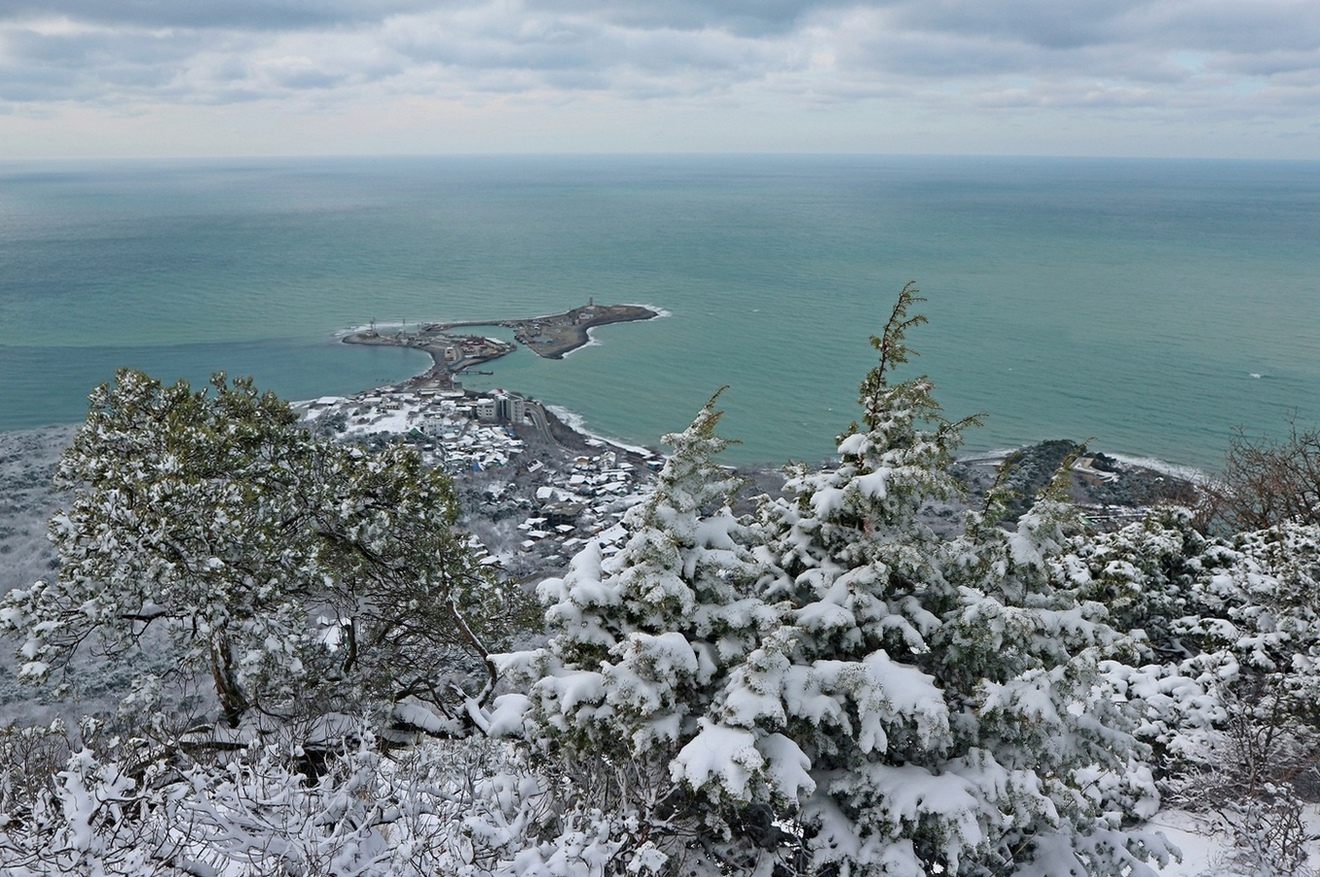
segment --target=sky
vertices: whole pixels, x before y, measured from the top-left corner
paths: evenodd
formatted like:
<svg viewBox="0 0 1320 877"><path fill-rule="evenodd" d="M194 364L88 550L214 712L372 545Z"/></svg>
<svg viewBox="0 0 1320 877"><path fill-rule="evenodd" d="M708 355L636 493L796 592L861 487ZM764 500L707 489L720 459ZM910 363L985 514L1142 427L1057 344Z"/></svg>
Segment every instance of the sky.
<svg viewBox="0 0 1320 877"><path fill-rule="evenodd" d="M1320 158L1320 3L1315 0L747 0L0 0L0 159L353 154L762 152Z"/></svg>

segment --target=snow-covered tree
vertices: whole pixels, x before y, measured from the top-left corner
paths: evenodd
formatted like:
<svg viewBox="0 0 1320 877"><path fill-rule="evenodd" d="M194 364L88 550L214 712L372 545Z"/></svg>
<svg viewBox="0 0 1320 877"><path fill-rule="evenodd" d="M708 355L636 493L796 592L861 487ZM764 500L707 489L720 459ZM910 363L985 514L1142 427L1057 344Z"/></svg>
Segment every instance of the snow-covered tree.
<svg viewBox="0 0 1320 877"><path fill-rule="evenodd" d="M999 502L970 517L960 538L944 538L922 521L921 508L959 491L949 469L963 423L944 420L925 377L891 384L890 371L909 358L904 333L923 319L907 312L918 297L905 287L881 335L872 339L881 361L861 385L862 421L839 439L840 466L823 472L791 470L786 498L764 499L756 521L736 521L728 510L728 480L711 462L714 412L708 405L688 431L671 438L676 448L655 495L627 519L633 538L617 556L605 559L594 545L577 556L567 577L542 585L555 635L547 649L499 658L530 689L501 701L491 728L525 723L530 740L552 758L588 758L633 771L623 811L638 829L610 865L621 870L649 843L672 873L932 874L1151 874L1142 861L1166 852L1160 839L1129 831L1129 821L1149 814L1155 803L1152 776L1134 756L1142 751L1098 662L1122 645L1101 604L1086 599L1057 563L1077 518L1055 483L1012 533L997 527ZM699 847L680 833L705 831Z"/></svg>
<svg viewBox="0 0 1320 877"><path fill-rule="evenodd" d="M308 585L318 622L313 632L322 646L313 651L324 686L311 686L312 693L328 687L331 698L343 698L337 689L347 682L357 687L357 697L420 700L441 711L450 728L493 694L497 677L489 652L504 648L526 611L526 599L517 583L497 580L470 549L468 534L454 528L457 509L451 480L438 469L425 467L413 448L399 444L371 454L355 447L321 446L308 522L316 537L309 567L320 575ZM436 727L420 716L422 727Z"/></svg>
<svg viewBox="0 0 1320 877"><path fill-rule="evenodd" d="M287 404L243 380L217 375L210 390L194 391L183 380L168 387L138 371L122 370L115 381L92 392L90 413L58 465L57 484L73 492L72 505L52 519L49 532L61 558L58 575L6 595L0 605L0 626L21 636L22 676L43 680L80 649L121 653L147 642L172 648L180 675L209 674L225 717L234 725L255 705L267 713L361 707L364 698L393 702L411 694L439 705L453 701L441 672L454 652L484 664L484 636L499 629L501 591L472 561L463 536L452 529L456 508L451 484L441 472L423 468L413 451L397 448L376 455L311 437Z"/></svg>
<svg viewBox="0 0 1320 877"><path fill-rule="evenodd" d="M1042 556L1058 544L1058 510L1044 509L1011 535L974 520L961 540L941 539L917 514L924 502L951 496L958 488L948 469L962 424L943 420L925 376L890 384L890 370L908 358L904 334L922 319L906 313L918 297L910 284L902 292L881 336L871 339L881 361L861 385L862 422L839 440L840 467L815 474L798 469L787 484L793 497L763 505L764 559L783 573L767 595L787 604L781 620L727 677L709 720L675 760L674 773L688 788L712 798L757 799L762 787L795 794L801 809L781 812L797 826L802 874L1146 874L1147 839L1124 832L1124 819L1137 814L1109 810L1116 800L1135 807L1140 790L1106 794L1106 785L1123 785L1134 740L1097 677L1092 644L1110 637L1100 610L1052 588Z"/></svg>
<svg viewBox="0 0 1320 877"><path fill-rule="evenodd" d="M740 481L714 459L728 443L713 433L720 415L712 397L687 430L664 437L673 450L650 497L629 511L624 520L630 538L616 555L606 558L594 542L575 558L565 578L548 580L539 587L553 635L547 648L501 657L502 664L529 683L531 738L566 763L598 762L627 766L632 788L618 804L635 821L634 838L639 845L645 838L648 861L686 861L691 868L746 866L726 841L735 840L729 820L754 818L691 796L671 775L671 761L711 723L706 711L728 673L756 647L762 627L774 621L774 612L753 595L765 571L751 555L748 531L729 508ZM635 861L638 845L619 861ZM762 814L763 830L774 833Z"/></svg>

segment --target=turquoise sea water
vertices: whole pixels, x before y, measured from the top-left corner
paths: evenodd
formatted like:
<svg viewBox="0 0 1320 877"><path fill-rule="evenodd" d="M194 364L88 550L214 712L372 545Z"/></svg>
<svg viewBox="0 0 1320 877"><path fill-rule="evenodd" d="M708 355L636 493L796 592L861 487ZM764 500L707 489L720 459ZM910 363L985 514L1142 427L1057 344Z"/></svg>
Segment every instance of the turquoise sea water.
<svg viewBox="0 0 1320 877"><path fill-rule="evenodd" d="M1293 414L1301 426L1320 424L1320 163L994 158L684 156L331 159L0 165L0 430L80 420L88 389L122 364L196 381L221 368L295 398L354 391L419 372L428 360L416 351L350 347L334 342L335 332L369 322L518 317L565 310L588 300L650 304L669 312L663 320L601 328L595 345L554 363L521 350L465 383L524 391L583 416L593 432L645 445L684 425L712 392L726 383L724 434L743 440L730 461L822 459L855 413L856 385L872 361L867 335L878 330L904 281L918 280L930 322L910 339L949 416L988 411L987 425L966 435L968 450L1013 446L1045 438L1094 436L1100 449L1215 468L1234 426L1280 435Z"/></svg>

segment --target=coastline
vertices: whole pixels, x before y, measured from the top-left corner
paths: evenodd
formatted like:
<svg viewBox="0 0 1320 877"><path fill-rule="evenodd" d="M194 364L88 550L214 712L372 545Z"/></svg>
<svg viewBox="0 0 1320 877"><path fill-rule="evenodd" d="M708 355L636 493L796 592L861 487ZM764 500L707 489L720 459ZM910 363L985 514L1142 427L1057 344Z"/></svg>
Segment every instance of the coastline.
<svg viewBox="0 0 1320 877"><path fill-rule="evenodd" d="M585 418L581 415L562 406L551 404L541 403L548 415L553 415L562 425L564 429L582 437L586 440L602 443L618 448L626 452L639 455L657 455L661 452L644 446L631 444L619 439L595 433L587 428Z"/></svg>
<svg viewBox="0 0 1320 877"><path fill-rule="evenodd" d="M553 483L553 501L600 507L597 527L611 527L610 502L624 497L616 490L594 501L578 497L582 472L618 470L616 463L592 462L609 458L631 463L627 494L644 488L644 471L659 467L660 452L590 432L581 416L563 407L526 400L527 408L539 412L522 424L500 425L459 416L462 426L433 430L418 422L398 428L397 396L413 399L402 407L423 406L428 395L401 387L381 387L350 397L332 397L293 404L306 415L309 428L323 429L329 409L341 406L360 425L342 437L367 443L417 441L426 459L451 471L470 503L466 526L489 533L487 549L508 558L521 575L552 569L562 552L551 537L534 547L512 544L495 523L480 523L489 511L482 496L483 486L508 480L523 484L532 507L543 501L535 488ZM67 498L50 484L56 462L77 426L61 425L0 432L0 483L8 499L0 503L0 553L7 557L7 566L0 574L0 588L19 587L48 572L51 557L45 537L47 520ZM1151 508L1166 503L1192 504L1203 478L1187 479L1187 470L1150 459L1095 453L1084 477L1074 477L1073 497L1081 511L1096 527L1113 528L1137 520ZM1012 452L1023 458L1010 478L1022 508L1046 484L1073 442L1041 442ZM954 461L955 472L969 486L966 501L973 501L995 477L996 460L1010 455L979 455ZM779 490L781 463L735 467L752 478L761 492ZM470 408L484 398L483 394L459 392L447 396L433 395L433 404ZM500 459L478 467L461 462L471 450L482 451L480 435L494 436L484 446ZM957 524L957 509L952 506L940 525ZM501 506L489 521L515 512ZM556 483L543 480L556 470L564 474ZM455 429L453 446L446 430ZM610 480L622 491L625 482Z"/></svg>
<svg viewBox="0 0 1320 877"><path fill-rule="evenodd" d="M1211 478L1204 472L1154 459L1086 450L1073 461L1070 494L1079 511L1097 527L1108 529L1137 520L1152 508L1164 505L1196 505L1202 488ZM1013 464L1004 483L1016 494L1008 505L1012 516L1025 511L1035 496L1047 486L1063 461L1077 450L1079 443L1069 440L1047 440L1016 449L984 452L955 459L954 470L968 485L970 498L980 496L996 478L1000 465L1011 459Z"/></svg>
<svg viewBox="0 0 1320 877"><path fill-rule="evenodd" d="M571 457L612 452L631 457L638 466L651 466L662 455L654 449L590 431L584 416L564 406L541 402L531 397L497 391L490 393L465 390L456 378L478 366L513 352L519 343L545 359L560 359L596 342L592 330L605 325L671 316L664 308L636 304L596 306L590 299L587 305L560 313L520 319L384 324L346 330L333 334L342 343L411 348L429 354L431 367L397 383L379 385L349 396L291 403L306 413L333 398L365 414L362 436L377 442L395 428L394 418L382 415L400 407L399 399L411 397L423 407L442 398L459 401L476 419L476 403L497 397L515 399L528 410L528 421L500 420L513 432L535 433ZM1134 512L1159 502L1186 500L1198 486L1212 480L1205 471L1140 455L1092 453L1076 470L1074 498L1090 512L1112 516L1119 507ZM1055 470L1060 447L1072 449L1074 442L1038 442L1021 448L970 452L954 461L973 491L997 465L1012 455L1033 458L1020 479L1024 499L1034 495L1039 479ZM73 426L54 426L1 432L10 447L64 431L66 444ZM470 334L454 335L456 329L477 329L487 325L514 329L516 343ZM777 471L787 460L737 465L748 473ZM395 430L395 439L411 440L404 432L432 431L419 423ZM828 455L815 464L829 466L834 455Z"/></svg>

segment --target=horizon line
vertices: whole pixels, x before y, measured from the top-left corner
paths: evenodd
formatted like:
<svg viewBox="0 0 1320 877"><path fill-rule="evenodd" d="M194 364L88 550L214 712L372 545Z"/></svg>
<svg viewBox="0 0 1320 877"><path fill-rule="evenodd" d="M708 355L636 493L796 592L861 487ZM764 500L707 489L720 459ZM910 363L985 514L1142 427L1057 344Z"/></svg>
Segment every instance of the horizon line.
<svg viewBox="0 0 1320 877"><path fill-rule="evenodd" d="M922 153L835 151L715 151L684 150L680 151L552 151L341 153L276 153L153 155L0 156L0 164L172 162L189 162L402 159L539 159L632 158L641 159L716 158L920 159L1037 160L1121 161L1237 163L1320 164L1320 158L1186 155L984 153L942 152Z"/></svg>

